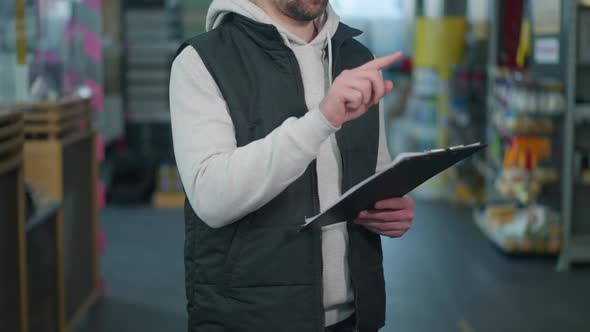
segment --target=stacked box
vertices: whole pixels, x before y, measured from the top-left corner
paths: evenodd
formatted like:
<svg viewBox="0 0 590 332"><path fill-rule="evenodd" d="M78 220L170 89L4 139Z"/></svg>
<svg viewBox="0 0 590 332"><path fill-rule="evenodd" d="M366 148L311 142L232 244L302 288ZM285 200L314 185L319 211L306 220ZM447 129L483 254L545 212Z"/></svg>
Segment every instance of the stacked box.
<svg viewBox="0 0 590 332"><path fill-rule="evenodd" d="M185 197L183 187L178 170L175 165L165 163L160 165L157 176L157 187L152 199L154 206L160 208L179 208L183 206Z"/></svg>

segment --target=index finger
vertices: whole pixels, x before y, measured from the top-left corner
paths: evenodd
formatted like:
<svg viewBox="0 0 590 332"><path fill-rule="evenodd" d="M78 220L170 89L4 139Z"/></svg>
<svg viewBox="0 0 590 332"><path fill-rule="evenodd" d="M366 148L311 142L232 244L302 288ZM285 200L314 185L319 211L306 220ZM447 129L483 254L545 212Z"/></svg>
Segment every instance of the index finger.
<svg viewBox="0 0 590 332"><path fill-rule="evenodd" d="M363 69L368 70L366 69L375 70L380 70L386 68L390 66L400 59L403 55L403 53L401 52L397 52L392 54L391 54L378 58L375 59L359 67L361 69Z"/></svg>

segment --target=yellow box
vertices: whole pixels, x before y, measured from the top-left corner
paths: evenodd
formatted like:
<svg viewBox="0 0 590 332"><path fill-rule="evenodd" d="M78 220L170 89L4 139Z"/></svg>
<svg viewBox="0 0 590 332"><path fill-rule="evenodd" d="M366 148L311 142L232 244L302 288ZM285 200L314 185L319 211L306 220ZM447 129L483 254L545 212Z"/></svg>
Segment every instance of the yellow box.
<svg viewBox="0 0 590 332"><path fill-rule="evenodd" d="M450 67L463 61L465 46L465 36L467 25L465 18L461 17L446 17L444 18L417 18L416 23L415 46L415 62L417 67L436 67L439 71L444 80L450 78Z"/></svg>

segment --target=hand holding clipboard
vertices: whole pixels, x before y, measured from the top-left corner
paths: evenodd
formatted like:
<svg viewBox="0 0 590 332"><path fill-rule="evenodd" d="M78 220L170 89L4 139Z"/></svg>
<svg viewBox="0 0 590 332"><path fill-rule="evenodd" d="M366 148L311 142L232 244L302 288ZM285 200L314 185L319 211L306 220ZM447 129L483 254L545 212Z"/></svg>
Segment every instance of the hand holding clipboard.
<svg viewBox="0 0 590 332"><path fill-rule="evenodd" d="M386 169L371 176L350 189L341 196L339 200L326 210L318 215L305 220L304 229L313 225L321 227L345 221L352 221L357 217L358 213L371 207L375 202L394 197L402 197L423 183L446 169L467 158L486 147L485 144L478 143L470 145L445 148L419 153L400 153Z"/></svg>

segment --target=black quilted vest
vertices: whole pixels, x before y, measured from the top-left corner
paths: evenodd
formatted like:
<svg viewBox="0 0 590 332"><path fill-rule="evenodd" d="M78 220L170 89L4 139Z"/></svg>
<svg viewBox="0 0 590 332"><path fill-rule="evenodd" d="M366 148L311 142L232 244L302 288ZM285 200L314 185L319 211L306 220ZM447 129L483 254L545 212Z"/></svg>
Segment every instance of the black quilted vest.
<svg viewBox="0 0 590 332"><path fill-rule="evenodd" d="M231 225L217 229L210 228L195 214L189 204L185 204L186 235L185 250L186 287L190 332L321 332L324 327L322 280L321 228L300 232L304 219L319 213L316 165L313 161L303 175L267 204ZM302 117L307 111L298 62L274 26L256 22L236 14L230 14L220 27L189 40L180 48L194 47L222 92L234 125L238 146L243 146L266 136L289 117ZM380 237L354 224L349 224L349 263L355 296L357 327L360 332L375 332L384 324L385 296ZM379 131L379 112L375 107L359 119L345 124L336 134L342 157L342 188L343 192L375 172ZM342 70L356 67L372 59L372 54L354 38L361 33L341 23L333 39L333 76L337 77Z"/></svg>

